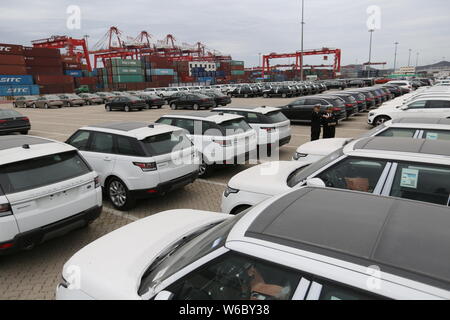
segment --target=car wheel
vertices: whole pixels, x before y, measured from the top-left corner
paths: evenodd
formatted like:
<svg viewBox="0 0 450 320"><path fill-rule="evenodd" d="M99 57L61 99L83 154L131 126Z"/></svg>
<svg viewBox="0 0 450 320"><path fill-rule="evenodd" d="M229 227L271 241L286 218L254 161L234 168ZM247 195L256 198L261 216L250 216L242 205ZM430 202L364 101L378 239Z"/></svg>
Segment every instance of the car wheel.
<svg viewBox="0 0 450 320"><path fill-rule="evenodd" d="M28 130L25 130L20 132L22 135L27 135L28 134Z"/></svg>
<svg viewBox="0 0 450 320"><path fill-rule="evenodd" d="M48 104L44 104L44 109L48 109L49 108Z"/></svg>
<svg viewBox="0 0 450 320"><path fill-rule="evenodd" d="M230 213L230 214L235 215L236 215L251 207L250 205L242 205L238 206L234 208L233 209Z"/></svg>
<svg viewBox="0 0 450 320"><path fill-rule="evenodd" d="M68 103L67 107L68 106L69 107L73 107L72 103Z"/></svg>
<svg viewBox="0 0 450 320"><path fill-rule="evenodd" d="M217 103L215 102L214 101L211 108L216 108L217 107Z"/></svg>
<svg viewBox="0 0 450 320"><path fill-rule="evenodd" d="M229 97L232 97L232 94L231 93L227 93L228 98Z"/></svg>
<svg viewBox="0 0 450 320"><path fill-rule="evenodd" d="M130 107L127 105L125 105L124 110L126 112L130 112Z"/></svg>
<svg viewBox="0 0 450 320"><path fill-rule="evenodd" d="M34 102L32 105L32 108L36 109L36 104Z"/></svg>
<svg viewBox="0 0 450 320"><path fill-rule="evenodd" d="M125 184L121 180L117 178L113 178L109 180L107 187L107 193L108 197L112 203L115 208L122 211L128 210L134 206L135 202L134 198L133 198Z"/></svg>
<svg viewBox="0 0 450 320"><path fill-rule="evenodd" d="M156 107L159 109L161 109L163 107L160 105Z"/></svg>
<svg viewBox="0 0 450 320"><path fill-rule="evenodd" d="M378 116L380 117L376 117L374 121L374 125L377 126L381 125L382 124L387 121L392 120L387 116Z"/></svg>
<svg viewBox="0 0 450 320"><path fill-rule="evenodd" d="M282 96L282 98L286 98L287 97L286 93L283 93Z"/></svg>
<svg viewBox="0 0 450 320"><path fill-rule="evenodd" d="M199 175L197 175L201 178L204 178L209 176L212 170L212 166L209 165L203 161L202 162L199 167Z"/></svg>
<svg viewBox="0 0 450 320"><path fill-rule="evenodd" d="M109 112L111 111L111 107L108 105L106 106L105 107L106 111Z"/></svg>
<svg viewBox="0 0 450 320"><path fill-rule="evenodd" d="M268 98L268 94L266 93L264 93L263 96L263 98Z"/></svg>
<svg viewBox="0 0 450 320"><path fill-rule="evenodd" d="M244 94L244 98L248 98L248 94Z"/></svg>
<svg viewBox="0 0 450 320"><path fill-rule="evenodd" d="M145 109L148 110L151 108L150 105L146 105Z"/></svg>
<svg viewBox="0 0 450 320"><path fill-rule="evenodd" d="M13 107L16 108L18 107L16 103L14 101L13 103Z"/></svg>
<svg viewBox="0 0 450 320"><path fill-rule="evenodd" d="M199 110L200 108L198 104L194 104L193 106L193 110Z"/></svg>
<svg viewBox="0 0 450 320"><path fill-rule="evenodd" d="M173 102L170 106L171 109L173 110L177 110L177 105L174 103Z"/></svg>

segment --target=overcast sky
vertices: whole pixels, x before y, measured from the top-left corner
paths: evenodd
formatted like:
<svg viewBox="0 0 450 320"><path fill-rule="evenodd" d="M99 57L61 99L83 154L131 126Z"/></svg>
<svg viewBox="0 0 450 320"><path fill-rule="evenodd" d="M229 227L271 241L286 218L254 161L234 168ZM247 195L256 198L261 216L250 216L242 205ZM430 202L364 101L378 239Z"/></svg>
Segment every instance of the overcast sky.
<svg viewBox="0 0 450 320"><path fill-rule="evenodd" d="M258 53L283 52L293 52L300 49L300 24L301 0L228 0L224 1L202 0L132 0L125 1L107 0L16 0L10 1L0 0L0 43L9 43L29 45L31 40L43 38L53 35L68 35L79 38L88 33L91 46L100 39L110 26L115 25L126 35L134 37L143 29L153 35L153 40L163 39L166 34L173 34L179 42L195 43L199 41L226 54L231 54L234 59L245 60L247 66L258 66ZM368 19L367 8L373 5L379 6L381 13L381 29L374 31L372 61L385 61L392 67L394 58L394 42L399 41L397 66L408 64L408 49L412 48L411 64L416 65L416 52L420 52L419 65L435 63L444 59L450 60L450 0L305 0L305 49L331 47L343 49L343 64L368 62L369 50L369 34L366 23ZM70 5L78 5L81 10L81 30L69 30L65 24L69 15L65 12ZM321 63L315 58L305 58L305 63Z"/></svg>

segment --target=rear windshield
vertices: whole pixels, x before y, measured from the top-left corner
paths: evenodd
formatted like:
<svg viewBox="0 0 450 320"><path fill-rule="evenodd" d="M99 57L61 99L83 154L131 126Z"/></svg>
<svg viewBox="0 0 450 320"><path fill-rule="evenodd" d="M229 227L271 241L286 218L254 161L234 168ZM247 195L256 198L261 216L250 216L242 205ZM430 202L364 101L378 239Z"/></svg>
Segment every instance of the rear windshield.
<svg viewBox="0 0 450 320"><path fill-rule="evenodd" d="M188 148L192 146L192 142L188 138L182 131L177 131L173 132L169 132L162 134L148 137L141 141L147 153L151 156L155 156L172 153L173 151L182 150Z"/></svg>
<svg viewBox="0 0 450 320"><path fill-rule="evenodd" d="M25 191L49 185L77 177L89 173L91 170L85 162L75 150L68 152L41 157L0 166L0 183L4 192L8 194Z"/></svg>
<svg viewBox="0 0 450 320"><path fill-rule="evenodd" d="M245 132L251 130L251 128L244 119L233 119L235 120L231 120L223 122L219 125L223 128L225 135L232 135L241 132Z"/></svg>
<svg viewBox="0 0 450 320"><path fill-rule="evenodd" d="M266 117L269 121L269 123L275 123L287 121L289 119L280 111L273 111L275 112L270 112L265 115Z"/></svg>
<svg viewBox="0 0 450 320"><path fill-rule="evenodd" d="M11 118L24 117L21 114L14 110L0 110L0 119L6 119Z"/></svg>

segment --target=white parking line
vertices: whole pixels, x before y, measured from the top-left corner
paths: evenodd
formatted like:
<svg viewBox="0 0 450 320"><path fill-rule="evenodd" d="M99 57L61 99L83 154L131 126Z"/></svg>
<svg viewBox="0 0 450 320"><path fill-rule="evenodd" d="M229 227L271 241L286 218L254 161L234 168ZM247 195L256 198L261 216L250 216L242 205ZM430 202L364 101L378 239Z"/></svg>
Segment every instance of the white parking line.
<svg viewBox="0 0 450 320"><path fill-rule="evenodd" d="M220 186L226 187L227 185L227 184L219 182L206 180L204 179L198 179L196 180L201 182L215 185Z"/></svg>
<svg viewBox="0 0 450 320"><path fill-rule="evenodd" d="M104 212L123 218L132 221L136 221L140 219L140 218L133 216L127 213L123 213L110 208L105 208L104 206L103 210Z"/></svg>

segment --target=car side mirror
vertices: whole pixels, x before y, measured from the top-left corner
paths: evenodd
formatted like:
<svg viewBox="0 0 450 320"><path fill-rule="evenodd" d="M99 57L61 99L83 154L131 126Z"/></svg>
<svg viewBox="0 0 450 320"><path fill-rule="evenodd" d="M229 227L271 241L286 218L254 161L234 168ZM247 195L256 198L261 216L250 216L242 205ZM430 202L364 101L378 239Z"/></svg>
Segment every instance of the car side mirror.
<svg viewBox="0 0 450 320"><path fill-rule="evenodd" d="M169 291L163 290L164 291L160 291L155 297L154 300L170 300L172 299L174 295L173 293Z"/></svg>
<svg viewBox="0 0 450 320"><path fill-rule="evenodd" d="M313 187L326 187L326 185L324 181L322 179L318 178L311 178L313 179L308 179L306 182L306 186Z"/></svg>
<svg viewBox="0 0 450 320"><path fill-rule="evenodd" d="M401 106L400 109L403 110L407 110L410 108L407 106Z"/></svg>

